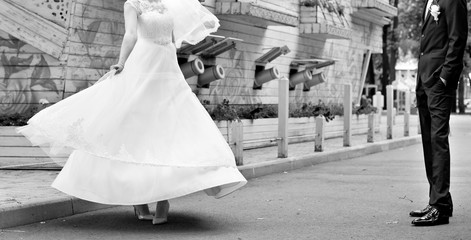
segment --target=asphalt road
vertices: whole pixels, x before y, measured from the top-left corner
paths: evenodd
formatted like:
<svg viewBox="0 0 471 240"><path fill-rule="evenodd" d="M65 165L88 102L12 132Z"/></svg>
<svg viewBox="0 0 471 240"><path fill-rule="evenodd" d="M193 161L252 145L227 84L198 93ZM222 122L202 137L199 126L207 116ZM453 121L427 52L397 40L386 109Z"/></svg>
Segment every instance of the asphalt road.
<svg viewBox="0 0 471 240"><path fill-rule="evenodd" d="M150 222L138 221L133 215L132 207L119 207L0 231L0 240L19 239L49 240L58 239L232 239L236 240L267 239L465 239L471 239L471 123L471 116L453 116L451 144L452 152L452 182L451 190L454 201L454 215L450 220L450 224L432 227L413 227L408 212L413 209L424 207L427 203L428 185L426 181L420 144L404 148L343 161L326 163L295 171L272 175L252 180L241 190L223 199L216 200L199 193L177 199L171 201L171 209L168 225L153 226Z"/></svg>

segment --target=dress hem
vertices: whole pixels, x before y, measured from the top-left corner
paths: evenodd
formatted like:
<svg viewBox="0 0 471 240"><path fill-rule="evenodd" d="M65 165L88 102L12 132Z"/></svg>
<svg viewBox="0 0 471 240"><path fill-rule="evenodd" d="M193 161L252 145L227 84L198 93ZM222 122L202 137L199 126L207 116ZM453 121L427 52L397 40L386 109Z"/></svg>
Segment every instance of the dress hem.
<svg viewBox="0 0 471 240"><path fill-rule="evenodd" d="M138 165L101 158L100 159L85 152L74 151L64 167L51 186L56 189L69 195L92 202L111 205L136 205L171 199L179 197L200 191L205 191L207 195L222 198L248 183L236 166L226 167L193 167L183 168L167 166L148 166Z"/></svg>

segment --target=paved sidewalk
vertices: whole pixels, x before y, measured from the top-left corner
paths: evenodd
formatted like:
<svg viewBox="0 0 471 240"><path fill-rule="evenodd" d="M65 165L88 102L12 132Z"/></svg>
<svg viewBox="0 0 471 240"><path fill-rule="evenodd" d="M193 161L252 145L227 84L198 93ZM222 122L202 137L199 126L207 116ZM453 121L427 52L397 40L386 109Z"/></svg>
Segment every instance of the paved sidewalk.
<svg viewBox="0 0 471 240"><path fill-rule="evenodd" d="M113 206L91 203L68 196L50 187L51 183L57 175L59 171L52 171L0 170L0 229L9 227L16 226L62 217ZM352 147L344 147L342 138L329 139L325 140L325 151L321 153L314 153L314 142L309 142L289 145L289 158L277 159L277 147L262 148L244 151L244 165L238 168L247 179L254 178L273 173L282 172L330 161L337 161L407 146L420 143L420 137L417 133L417 116L411 115L410 137L403 137L403 131L402 116L397 116L393 134L393 140L386 140L386 120L383 116L380 132L376 134L377 143L366 143L366 135L357 135L352 137Z"/></svg>
<svg viewBox="0 0 471 240"><path fill-rule="evenodd" d="M74 239L127 240L131 239L174 240L324 240L457 240L471 239L471 188L471 166L469 162L471 150L468 146L471 133L471 116L459 116L452 121L451 151L452 155L451 172L451 191L454 202L454 213L449 224L432 227L415 227L411 225L412 218L408 216L410 210L424 207L427 202L428 184L425 174L421 143L392 150L344 160L324 163L296 170L273 174L250 180L247 185L234 193L221 199L214 199L201 192L170 200L169 223L157 226L147 221L140 221L135 217L131 206L120 206L37 223L0 230L0 240L66 240ZM151 204L151 211L155 212L155 204Z"/></svg>

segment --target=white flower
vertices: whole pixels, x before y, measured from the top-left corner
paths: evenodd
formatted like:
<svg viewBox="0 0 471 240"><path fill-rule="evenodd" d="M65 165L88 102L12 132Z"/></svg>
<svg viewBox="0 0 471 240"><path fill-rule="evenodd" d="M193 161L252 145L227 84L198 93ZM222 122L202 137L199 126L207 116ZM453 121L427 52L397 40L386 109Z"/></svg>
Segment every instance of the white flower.
<svg viewBox="0 0 471 240"><path fill-rule="evenodd" d="M430 8L430 13L436 22L438 21L438 17L440 13L440 9L439 5L435 5L437 4L433 5Z"/></svg>

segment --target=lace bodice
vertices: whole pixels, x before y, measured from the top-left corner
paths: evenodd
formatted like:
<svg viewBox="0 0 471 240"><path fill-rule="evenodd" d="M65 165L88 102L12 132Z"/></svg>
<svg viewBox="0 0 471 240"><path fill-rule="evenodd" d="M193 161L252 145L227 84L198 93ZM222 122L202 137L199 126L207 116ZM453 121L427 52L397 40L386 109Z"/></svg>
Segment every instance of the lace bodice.
<svg viewBox="0 0 471 240"><path fill-rule="evenodd" d="M173 19L166 6L163 0L159 1L139 0L127 0L125 4L129 4L135 8L139 15L138 20L138 39L147 39L152 41L157 44L164 45L172 43L172 34L174 26Z"/></svg>

